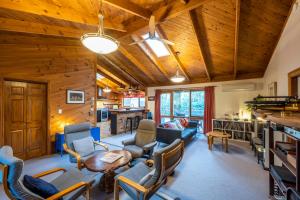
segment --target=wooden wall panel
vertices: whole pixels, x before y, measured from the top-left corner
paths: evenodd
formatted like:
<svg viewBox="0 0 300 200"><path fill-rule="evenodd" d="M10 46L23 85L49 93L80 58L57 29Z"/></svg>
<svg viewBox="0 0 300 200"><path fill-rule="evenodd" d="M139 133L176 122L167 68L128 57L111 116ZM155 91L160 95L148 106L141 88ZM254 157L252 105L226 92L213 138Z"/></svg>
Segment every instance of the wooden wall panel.
<svg viewBox="0 0 300 200"><path fill-rule="evenodd" d="M77 41L67 40L69 45L63 45L62 39L23 35L14 35L3 32L0 32L1 39L0 42L0 101L2 106L3 102L2 85L1 79L21 80L47 83L48 87L48 110L49 134L52 140L55 133L62 131L65 124L70 124L88 121L95 124L95 115L89 113L92 105L91 100L93 96L95 99L96 89L95 71L96 69L96 56L83 47ZM66 89L85 90L85 104L66 104ZM0 132L1 140L3 135L3 119L0 114L0 123L1 127ZM64 112L60 115L57 111L60 107ZM3 115L3 110L0 106L0 111Z"/></svg>

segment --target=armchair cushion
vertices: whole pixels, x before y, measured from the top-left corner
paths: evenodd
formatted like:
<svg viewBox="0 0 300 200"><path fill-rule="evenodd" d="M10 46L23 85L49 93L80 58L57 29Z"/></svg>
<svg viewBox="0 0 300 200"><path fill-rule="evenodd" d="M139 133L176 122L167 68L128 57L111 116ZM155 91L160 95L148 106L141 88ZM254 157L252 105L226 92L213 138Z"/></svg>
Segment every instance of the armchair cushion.
<svg viewBox="0 0 300 200"><path fill-rule="evenodd" d="M44 198L47 198L53 195L58 193L59 191L54 185L43 180L39 178L35 178L31 176L27 175L25 175L23 179L23 183L26 188L32 192ZM62 200L62 198L58 199L61 200Z"/></svg>
<svg viewBox="0 0 300 200"><path fill-rule="evenodd" d="M153 168L149 168L144 162L140 162L133 167L118 175L114 178L116 179L120 176L123 176L131 180L136 183L139 183L146 179L143 177L148 177L148 174L152 172ZM122 182L119 182L120 186L127 192L129 196L135 199L134 197L136 197L136 190L128 185Z"/></svg>
<svg viewBox="0 0 300 200"><path fill-rule="evenodd" d="M94 139L90 136L88 137L76 140L73 141L74 148L76 152L82 156L86 156L94 152Z"/></svg>
<svg viewBox="0 0 300 200"><path fill-rule="evenodd" d="M131 154L133 158L138 158L143 156L143 148L140 147L135 145L127 145L126 147L125 145L123 149L129 151Z"/></svg>
<svg viewBox="0 0 300 200"><path fill-rule="evenodd" d="M97 176L98 175L94 173L88 174L84 174L79 170L75 168L69 168L66 172L58 177L52 181L51 182L55 187L61 191L67 188L80 182L86 182L92 184L95 180L95 176ZM79 198L82 194L85 189L86 188L82 187L66 195L63 199L66 200L74 200Z"/></svg>
<svg viewBox="0 0 300 200"><path fill-rule="evenodd" d="M130 145L134 145L135 143L135 138L132 138L122 141L122 144L125 146Z"/></svg>

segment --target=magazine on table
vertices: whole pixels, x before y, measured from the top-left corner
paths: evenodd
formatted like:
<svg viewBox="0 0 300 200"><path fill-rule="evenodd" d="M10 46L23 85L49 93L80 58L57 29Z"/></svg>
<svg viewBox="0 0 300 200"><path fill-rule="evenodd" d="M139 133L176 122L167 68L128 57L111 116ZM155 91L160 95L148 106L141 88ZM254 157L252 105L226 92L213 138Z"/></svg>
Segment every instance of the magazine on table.
<svg viewBox="0 0 300 200"><path fill-rule="evenodd" d="M110 152L106 154L100 159L100 160L107 163L112 163L116 161L122 157L123 157L122 155L111 152Z"/></svg>

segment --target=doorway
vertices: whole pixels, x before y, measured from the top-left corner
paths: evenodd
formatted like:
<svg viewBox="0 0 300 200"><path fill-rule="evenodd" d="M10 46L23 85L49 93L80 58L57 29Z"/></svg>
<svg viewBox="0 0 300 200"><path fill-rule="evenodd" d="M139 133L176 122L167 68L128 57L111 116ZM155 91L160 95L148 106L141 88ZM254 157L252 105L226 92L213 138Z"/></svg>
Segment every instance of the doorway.
<svg viewBox="0 0 300 200"><path fill-rule="evenodd" d="M15 156L24 159L28 159L44 155L46 154L47 144L47 102L46 98L47 92L47 88L45 84L10 81L4 81L4 131L5 129L4 138L4 144L12 146Z"/></svg>

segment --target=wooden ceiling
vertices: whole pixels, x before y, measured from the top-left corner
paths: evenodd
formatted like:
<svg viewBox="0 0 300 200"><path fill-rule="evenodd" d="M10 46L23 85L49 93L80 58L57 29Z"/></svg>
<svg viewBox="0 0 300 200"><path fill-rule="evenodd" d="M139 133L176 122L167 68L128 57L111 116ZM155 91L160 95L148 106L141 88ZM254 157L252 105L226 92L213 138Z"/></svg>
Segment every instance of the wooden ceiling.
<svg viewBox="0 0 300 200"><path fill-rule="evenodd" d="M121 0L103 0L106 33L111 35L120 41L121 45L118 51L104 56L99 54L97 62L98 72L107 77L97 84L109 85L116 90L120 87L134 85L142 87L168 85L172 84L169 78L175 74L176 70L180 68L180 73L186 77L185 83L197 83L262 77L280 37L288 17L292 9L294 0ZM99 0L1 0L0 7L0 32L9 32L38 35L49 38L63 37L69 40L79 40L81 35L88 32L96 32L98 23L97 18L99 7ZM155 16L157 22L156 30L160 37L173 41L176 45L167 47L170 52L170 56L158 58L145 42L130 46L128 44L139 39L148 32L148 21L151 15Z"/></svg>

